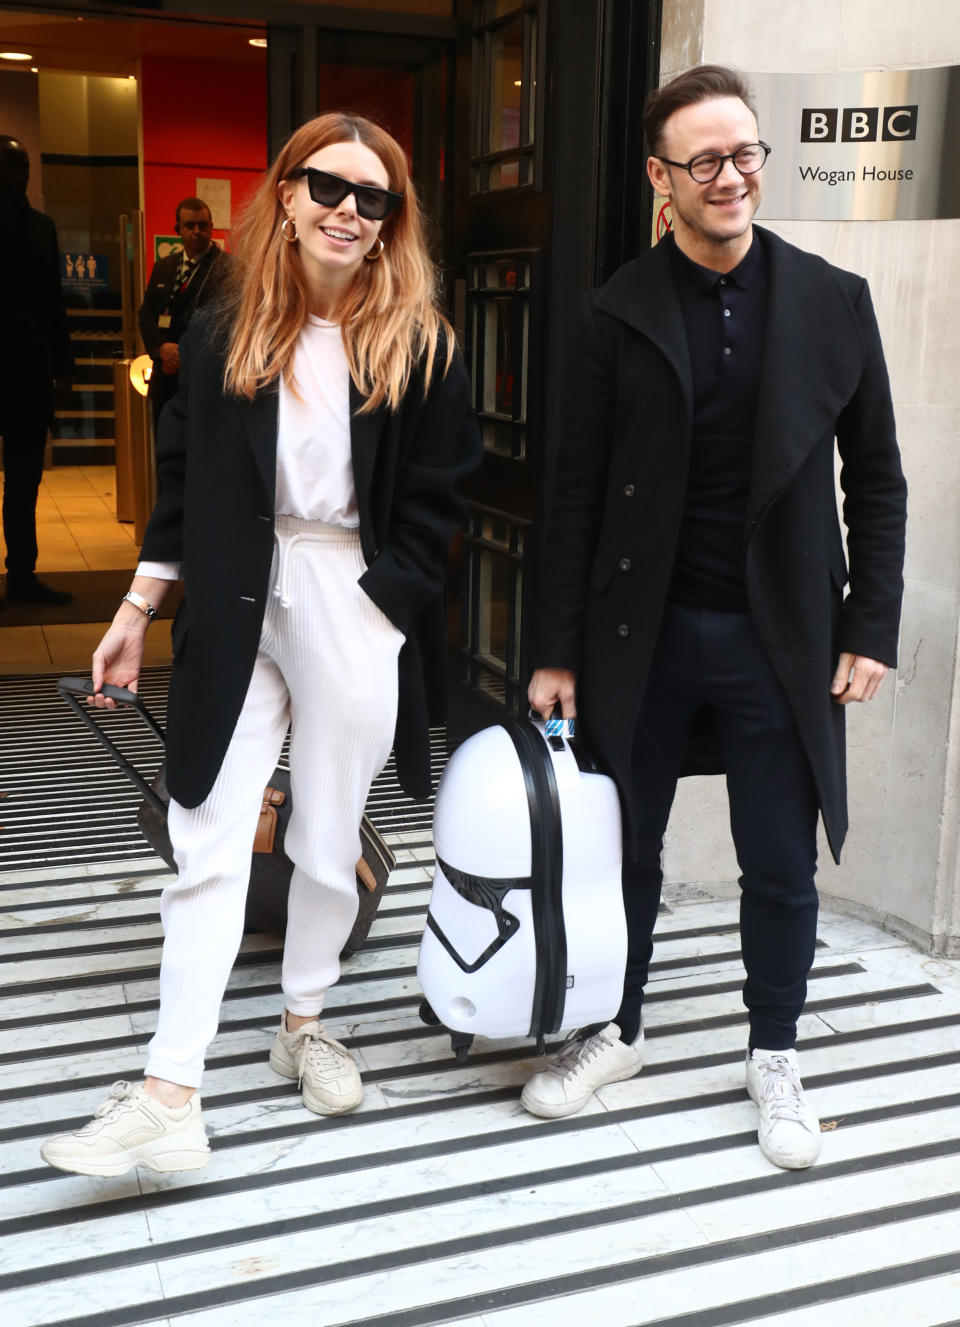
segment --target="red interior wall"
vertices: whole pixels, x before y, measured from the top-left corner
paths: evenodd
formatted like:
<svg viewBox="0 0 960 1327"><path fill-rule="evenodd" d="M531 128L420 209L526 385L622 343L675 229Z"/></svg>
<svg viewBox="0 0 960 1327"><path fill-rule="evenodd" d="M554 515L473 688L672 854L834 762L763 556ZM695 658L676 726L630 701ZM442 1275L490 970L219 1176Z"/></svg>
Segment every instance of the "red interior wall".
<svg viewBox="0 0 960 1327"><path fill-rule="evenodd" d="M267 163L266 65L225 64L146 56L141 61L141 95L143 140L144 202L147 268L152 266L155 235L172 235L177 202L197 192L196 177L230 179L233 218L261 178ZM214 238L229 244L229 235L222 227L214 229Z"/></svg>

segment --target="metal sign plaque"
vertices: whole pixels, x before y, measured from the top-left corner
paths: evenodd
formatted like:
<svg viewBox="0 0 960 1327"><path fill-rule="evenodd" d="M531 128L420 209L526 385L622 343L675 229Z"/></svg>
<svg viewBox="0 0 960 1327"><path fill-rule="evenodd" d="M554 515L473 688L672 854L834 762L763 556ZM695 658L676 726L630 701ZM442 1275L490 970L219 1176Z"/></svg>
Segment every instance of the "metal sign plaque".
<svg viewBox="0 0 960 1327"><path fill-rule="evenodd" d="M866 220L949 218L960 216L960 65L934 68L858 73L816 74L765 73L746 76L756 99L761 138L774 149L764 168L760 219Z"/></svg>

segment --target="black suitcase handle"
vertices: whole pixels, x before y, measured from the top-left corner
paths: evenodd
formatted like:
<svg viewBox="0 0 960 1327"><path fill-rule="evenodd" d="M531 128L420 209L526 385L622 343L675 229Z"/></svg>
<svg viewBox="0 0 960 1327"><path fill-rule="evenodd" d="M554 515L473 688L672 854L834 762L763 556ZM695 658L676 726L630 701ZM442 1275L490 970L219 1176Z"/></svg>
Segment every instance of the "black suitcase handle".
<svg viewBox="0 0 960 1327"><path fill-rule="evenodd" d="M61 677L56 684L64 699L107 751L121 770L144 797L165 817L167 810L166 806L153 789L104 732L94 719L90 708L80 703L78 696L90 697L95 694L92 679L76 677ZM103 683L101 694L133 709L154 733L161 743L165 743L166 735L135 692Z"/></svg>

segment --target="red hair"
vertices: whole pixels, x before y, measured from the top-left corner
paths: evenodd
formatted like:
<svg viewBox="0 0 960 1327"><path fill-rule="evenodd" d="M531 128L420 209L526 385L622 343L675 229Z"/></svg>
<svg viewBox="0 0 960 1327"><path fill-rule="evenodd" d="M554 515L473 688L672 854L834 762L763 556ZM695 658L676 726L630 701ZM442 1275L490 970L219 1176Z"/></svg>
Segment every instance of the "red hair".
<svg viewBox="0 0 960 1327"><path fill-rule="evenodd" d="M285 216L278 189L290 170L303 164L312 154L334 143L360 142L374 152L386 170L390 190L403 194L403 203L384 220L380 233L385 248L377 261L364 261L337 313L352 379L365 398L363 413L385 404L396 410L415 364L424 359L426 385L432 378L440 329L446 332L445 370L453 353L454 337L449 324L437 307L435 270L427 250L420 210L403 149L383 128L360 116L330 112L314 118L296 130L276 158L239 222L234 243L241 276L231 306L224 386L229 393L250 398L282 376L290 382L296 343L309 312L307 287L296 244L286 243L279 231Z"/></svg>

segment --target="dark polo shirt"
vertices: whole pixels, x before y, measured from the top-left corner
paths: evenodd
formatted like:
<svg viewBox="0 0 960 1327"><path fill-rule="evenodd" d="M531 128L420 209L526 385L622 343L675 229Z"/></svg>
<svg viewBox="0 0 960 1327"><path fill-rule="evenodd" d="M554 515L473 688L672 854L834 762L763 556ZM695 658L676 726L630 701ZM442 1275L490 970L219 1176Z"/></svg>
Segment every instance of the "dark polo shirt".
<svg viewBox="0 0 960 1327"><path fill-rule="evenodd" d="M668 236L675 281L685 323L693 376L693 412L690 463L684 513L670 590L671 602L723 611L746 611L748 607L744 576L745 526L754 432L766 320L767 262L762 242L755 231L751 248L736 269L723 275L690 261Z"/></svg>

